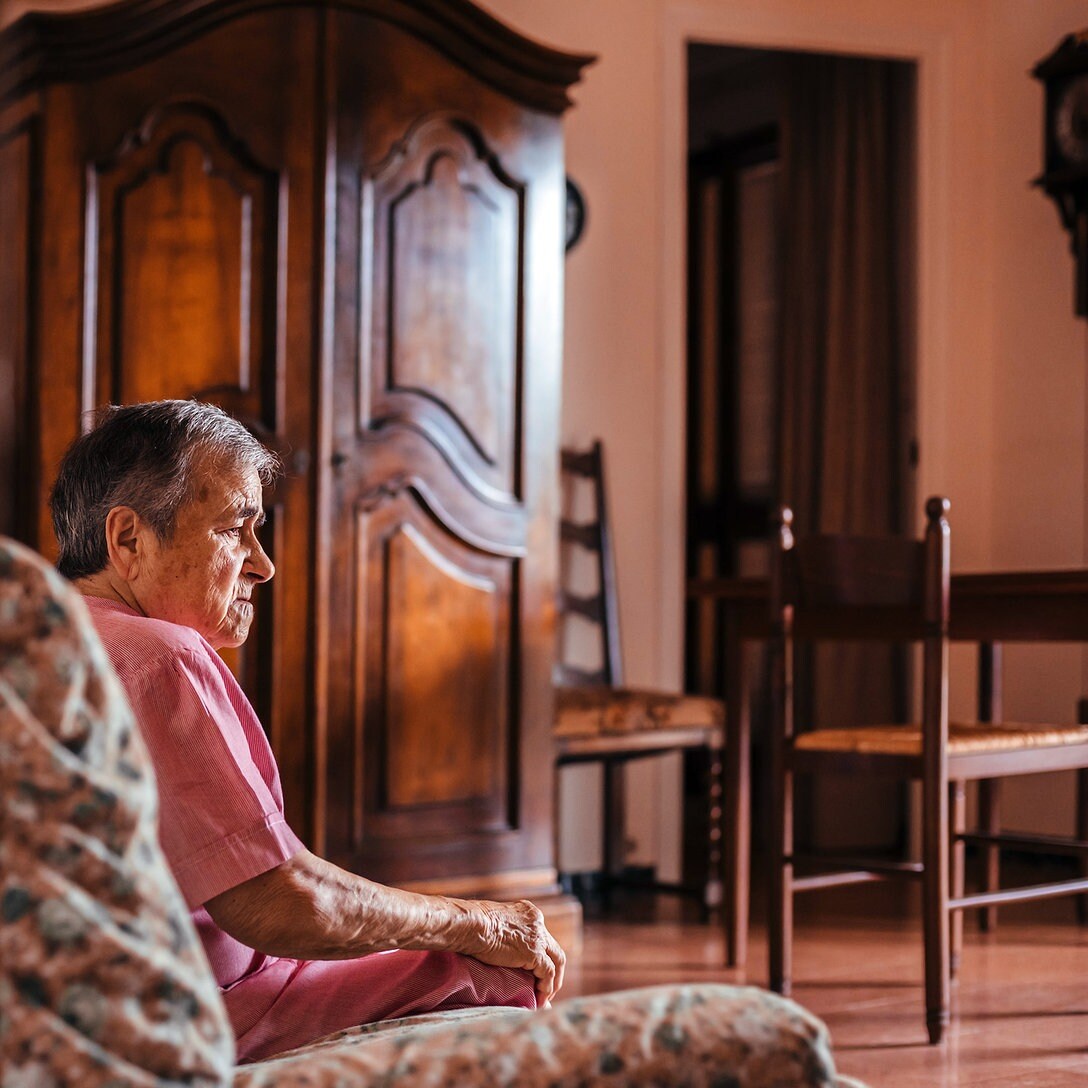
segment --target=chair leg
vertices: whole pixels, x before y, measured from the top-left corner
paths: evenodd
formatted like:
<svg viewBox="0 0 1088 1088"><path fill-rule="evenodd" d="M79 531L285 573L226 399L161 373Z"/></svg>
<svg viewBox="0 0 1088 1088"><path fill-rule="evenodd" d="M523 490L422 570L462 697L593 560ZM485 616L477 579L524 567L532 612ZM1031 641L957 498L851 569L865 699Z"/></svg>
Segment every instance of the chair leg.
<svg viewBox="0 0 1088 1088"><path fill-rule="evenodd" d="M625 790L624 765L622 761L609 759L603 762L602 868L604 875L604 898L607 905L610 901L610 889L615 879L621 875L625 860Z"/></svg>
<svg viewBox="0 0 1088 1088"><path fill-rule="evenodd" d="M1077 837L1082 841L1088 841L1088 770L1081 768L1076 773L1076 787L1077 791L1076 806ZM1088 924L1088 895L1082 894L1076 897L1077 915L1080 924ZM1080 855L1078 862L1081 877L1088 877L1088 856Z"/></svg>
<svg viewBox="0 0 1088 1088"><path fill-rule="evenodd" d="M949 955L948 920L947 912L941 917L939 904L929 902L924 912L925 953L926 1026L930 1044L939 1044L950 1021Z"/></svg>
<svg viewBox="0 0 1088 1088"><path fill-rule="evenodd" d="M768 909L769 965L769 983L771 989L785 996L790 994L792 986L793 901L794 772L787 756L788 738L793 737L793 643L787 638L772 643L771 666L773 709L772 717L771 762L770 893Z"/></svg>
<svg viewBox="0 0 1088 1088"><path fill-rule="evenodd" d="M950 994L950 931L948 906L949 872L949 837L948 784L939 774L926 777L923 788L923 924L926 1008L926 1024L930 1044L939 1043L949 1022Z"/></svg>
<svg viewBox="0 0 1088 1088"><path fill-rule="evenodd" d="M681 754L683 766L682 831L682 878L678 891L699 894L700 920L708 923L713 912L724 900L722 845L723 815L721 810L722 750L712 745L683 749ZM699 809L697 820L691 818L696 804Z"/></svg>
<svg viewBox="0 0 1088 1088"><path fill-rule="evenodd" d="M979 647L978 692L978 721L990 723L1000 721L1003 716L1003 646L999 643L981 643ZM1001 780L981 780L979 784L978 801L979 807L978 826L983 834L996 835L1000 833ZM1000 848L996 845L985 845L982 851L983 874L982 879L983 889L988 892L999 890L1000 884ZM977 915L981 933L993 932L997 926L997 906L980 907Z"/></svg>
<svg viewBox="0 0 1088 1088"><path fill-rule="evenodd" d="M979 807L978 826L984 834L999 835L1001 827L1001 781L994 779L979 781L978 802ZM985 845L982 851L983 875L983 889L988 892L995 891L1000 887L1000 848L996 845ZM996 930L998 915L996 906L979 907L978 919L981 932L988 933Z"/></svg>
<svg viewBox="0 0 1088 1088"><path fill-rule="evenodd" d="M561 778L563 771L563 765L558 759L553 763L552 772L552 791L553 813L552 843L558 879L562 880L563 872L561 865L562 860L560 855L561 835L561 809Z"/></svg>
<svg viewBox="0 0 1088 1088"><path fill-rule="evenodd" d="M1081 768L1076 772L1076 836L1082 841L1088 840L1088 770ZM1088 893L1076 896L1077 917L1080 924L1088 924ZM1088 698L1083 698L1078 701L1077 721L1082 724L1088 723ZM1088 877L1088 857L1082 855L1077 861L1081 877Z"/></svg>
<svg viewBox="0 0 1088 1088"><path fill-rule="evenodd" d="M726 737L721 788L722 918L724 930L727 967L742 967L746 966L749 912L750 857L750 714L745 676L746 654L735 616L727 619L725 640L726 704Z"/></svg>
<svg viewBox="0 0 1088 1088"><path fill-rule="evenodd" d="M726 900L728 890L724 880L726 873L723 834L724 818L722 798L723 768L723 751L719 748L710 747L700 750L705 757L706 773L703 782L705 789L707 832L706 847L706 873L702 899L702 908L704 921L708 919L714 907L719 906L723 911L727 910Z"/></svg>
<svg viewBox="0 0 1088 1088"><path fill-rule="evenodd" d="M950 893L953 898L961 897L965 890L965 845L960 837L966 829L966 789L963 781L951 781L949 785L949 801L951 830L950 855ZM959 969L962 953L964 925L963 910L952 911L949 919L950 931L950 978L955 979Z"/></svg>
<svg viewBox="0 0 1088 1088"><path fill-rule="evenodd" d="M793 774L789 769L774 774L774 786L771 857L771 880L768 924L769 928L769 989L786 996L790 994L792 986L793 903L792 826L793 802Z"/></svg>

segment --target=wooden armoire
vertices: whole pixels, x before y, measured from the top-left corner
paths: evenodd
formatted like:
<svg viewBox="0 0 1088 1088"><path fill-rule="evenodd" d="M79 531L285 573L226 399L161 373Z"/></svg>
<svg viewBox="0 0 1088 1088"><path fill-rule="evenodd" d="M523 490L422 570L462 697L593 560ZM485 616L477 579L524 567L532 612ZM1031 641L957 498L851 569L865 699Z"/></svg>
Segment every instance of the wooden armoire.
<svg viewBox="0 0 1088 1088"><path fill-rule="evenodd" d="M557 483L565 192L561 116L587 57L564 54L526 40L465 0L131 0L82 13L26 15L0 35L0 530L53 555L46 498L60 457L96 405L193 396L226 406L283 455L287 476L269 497L265 540L278 574L261 592L254 634L233 663L268 730L281 767L289 821L319 854L380 881L468 894L546 896L555 890L551 738Z"/></svg>

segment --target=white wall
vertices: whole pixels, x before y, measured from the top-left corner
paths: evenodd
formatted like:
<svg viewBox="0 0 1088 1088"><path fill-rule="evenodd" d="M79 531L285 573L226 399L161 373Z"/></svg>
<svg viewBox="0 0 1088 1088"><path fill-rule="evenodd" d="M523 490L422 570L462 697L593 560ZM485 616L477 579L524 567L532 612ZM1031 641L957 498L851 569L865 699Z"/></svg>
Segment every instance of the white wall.
<svg viewBox="0 0 1088 1088"><path fill-rule="evenodd" d="M987 43L993 92L993 146L984 166L993 178L993 309L992 364L994 372L993 435L992 562L999 567L1075 565L1088 559L1085 523L1086 510L1085 449L1088 352L1085 338L1088 322L1073 318L1073 260L1054 205L1028 183L1040 173L1042 158L1042 85L1024 74L1069 32L1088 26L1088 8L1073 2L1024 3L1019 0L990 0ZM1081 648L1020 647L1008 649L1006 667L1006 716L1028 720L1071 720L1075 698L1088 691L1088 676ZM1070 831L1074 800L1072 776L1033 776L1010 783L1009 807L1058 831Z"/></svg>
<svg viewBox="0 0 1088 1088"><path fill-rule="evenodd" d="M1078 565L1085 561L1085 324L1072 316L1072 258L1052 204L1028 183L1041 169L1042 88L1028 72L1067 33L1088 23L1088 10L1071 0L853 0L603 0L488 0L488 8L526 33L557 46L599 52L600 62L588 71L567 124L569 170L585 187L592 216L585 240L568 261L564 434L570 440L600 432L610 447L624 641L631 681L675 685L680 679L682 595L682 408L684 324L684 48L687 40L903 57L918 61L920 102L919 345L919 495L941 492L952 499L954 565L959 569ZM1011 648L1007 658L1006 707L1008 715L1070 720L1085 680L1081 650ZM1070 825L1071 782L1060 778L1023 780L1014 797L1023 816L1029 808L1057 829ZM969 714L974 684L969 657L961 651L953 708ZM661 820L648 819L640 834L650 840ZM672 850L672 829L665 825L661 850Z"/></svg>
<svg viewBox="0 0 1088 1088"><path fill-rule="evenodd" d="M920 496L938 491L951 497L956 568L1081 565L1085 560L1086 325L1072 316L1072 261L1053 206L1029 184L1041 162L1042 90L1027 72L1066 33L1088 24L1088 12L1080 0L612 0L485 0L484 6L513 27L550 45L600 54L574 93L577 105L566 118L568 170L586 192L589 214L587 234L567 260L563 434L567 443L602 436L609 454L626 667L630 682L676 686L681 676L683 550L684 144L684 48L687 40L898 56L919 62L920 121L919 352ZM1010 653L1006 696L1009 715L1044 714L1067 720L1088 677L1079 650ZM642 804L639 856L674 856L675 824L671 802L655 818L653 805ZM1071 808L1067 781L1021 790L1022 802L1064 826ZM586 848L582 819L592 810L591 783L577 782L583 806L568 806L568 846ZM954 689L954 707L969 708L973 678L968 675ZM2 0L8 19L35 0ZM37 1L40 7L77 6L79 0Z"/></svg>
<svg viewBox="0 0 1088 1088"><path fill-rule="evenodd" d="M493 0L482 5L517 29L552 46L597 54L600 58L573 93L575 108L566 115L567 170L584 191L588 208L587 233L567 257L562 431L565 444L583 445L596 436L603 440L607 459L626 682L652 686L680 685L679 644L671 601L677 591L661 530L672 544L682 511L683 477L662 458L675 455L663 430L673 423L662 411L663 384L668 377L661 297L662 173L661 53L659 0ZM631 860L652 861L664 855L664 877L676 877L678 832L677 760L636 763L628 770L628 790L639 802L630 806L629 830L637 845ZM596 820L601 805L599 769L590 765L564 769L560 784L560 859L565 870L593 870L601 864ZM669 801L657 804L661 774Z"/></svg>

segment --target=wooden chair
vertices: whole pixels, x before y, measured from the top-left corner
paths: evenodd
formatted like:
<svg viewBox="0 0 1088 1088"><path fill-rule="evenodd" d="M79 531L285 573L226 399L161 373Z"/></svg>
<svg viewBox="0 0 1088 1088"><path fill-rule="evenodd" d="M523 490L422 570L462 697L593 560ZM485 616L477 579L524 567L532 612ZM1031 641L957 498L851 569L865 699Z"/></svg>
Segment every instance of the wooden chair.
<svg viewBox="0 0 1088 1088"><path fill-rule="evenodd" d="M563 568L568 572L580 552L593 558L593 588L580 594L564 587L559 594L560 643L557 670L555 737L557 765L599 761L603 768L602 865L606 886L622 882L625 848L625 767L630 761L676 751L701 753L706 826L706 881L701 887L653 882L653 890L693 894L709 907L721 897L721 753L723 742L724 705L720 699L626 687L623 683L614 565L605 489L602 445L598 440L586 451L563 450L561 460L566 510L560 521ZM590 668L569 663L572 629L579 622L592 633L600 663ZM734 964L744 952L734 937L727 940L729 964ZM588 510L578 519L572 510L581 497Z"/></svg>
<svg viewBox="0 0 1088 1088"><path fill-rule="evenodd" d="M1088 767L1088 727L1081 725L1032 725L998 722L991 647L983 657L980 722L948 723L949 561L948 501L932 497L926 505L927 525L923 541L819 536L794 539L789 509L782 510L771 588L774 724L772 744L773 812L769 932L771 988L786 995L791 990L793 898L797 892L902 875L921 881L925 972L926 1023L930 1042L938 1043L949 1020L950 982L958 956L964 908L993 909L997 904L1083 892L1088 884L1083 877L1020 888L1000 888L993 857L985 857L983 891L965 893L963 844L974 841L989 853L1004 845L1088 856L1088 842L1001 832L996 816L996 788L980 790L980 833L966 834L963 784L971 779L996 785L1004 776ZM793 665L796 642L827 639L922 643L922 723L802 730L793 720ZM922 784L922 860L884 862L799 854L793 847L794 776L821 773L920 780Z"/></svg>

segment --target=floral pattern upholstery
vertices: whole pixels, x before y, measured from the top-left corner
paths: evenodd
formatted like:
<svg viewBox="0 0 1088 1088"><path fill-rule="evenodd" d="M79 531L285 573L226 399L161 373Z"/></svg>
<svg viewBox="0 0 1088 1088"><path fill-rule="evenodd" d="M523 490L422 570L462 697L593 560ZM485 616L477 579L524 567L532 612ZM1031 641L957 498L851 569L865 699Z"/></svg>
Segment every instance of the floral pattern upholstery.
<svg viewBox="0 0 1088 1088"><path fill-rule="evenodd" d="M351 1085L411 1084L415 1088L451 1088L463 1085L492 1088L562 1088L566 1086L684 1085L720 1088L832 1088L837 1082L826 1027L798 1005L753 987L694 985L655 987L565 1001L538 1013L511 1012L463 1022L433 1022L415 1027L404 1019L395 1028L360 1034L358 1028L240 1070L234 1088L328 1088Z"/></svg>
<svg viewBox="0 0 1088 1088"><path fill-rule="evenodd" d="M158 1085L166 1081L203 1086L229 1084L234 1062L233 1035L189 914L162 859L155 833L156 791L141 738L79 596L35 555L9 542L0 542L0 954L0 1043L3 1047L5 1088L63 1085L98 1086Z"/></svg>
<svg viewBox="0 0 1088 1088"><path fill-rule="evenodd" d="M0 538L0 1053L3 1088L139 1088L169 1085L247 1088L358 1088L396 1084L559 1088L565 1085L683 1084L735 1088L842 1088L854 1082L836 1078L825 1026L797 1005L755 988L700 985L660 987L560 1002L547 1011L465 1010L354 1028L283 1055L236 1068L233 1038L218 991L186 909L161 855L155 832L156 792L146 753L124 698L77 594L37 556Z"/></svg>

